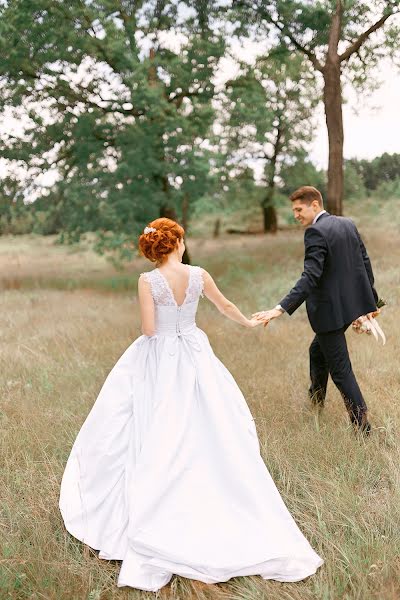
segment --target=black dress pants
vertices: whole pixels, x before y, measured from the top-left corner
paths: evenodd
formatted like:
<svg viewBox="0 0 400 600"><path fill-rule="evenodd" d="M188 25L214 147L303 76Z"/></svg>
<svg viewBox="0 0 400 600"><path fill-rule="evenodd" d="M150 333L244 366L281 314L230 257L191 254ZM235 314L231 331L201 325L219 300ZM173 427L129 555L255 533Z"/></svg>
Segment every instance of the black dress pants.
<svg viewBox="0 0 400 600"><path fill-rule="evenodd" d="M365 426L366 420L367 407L352 369L345 336L345 332L349 324L340 329L325 333L317 333L310 346L310 376L311 380L310 397L315 404L322 406L325 400L327 384L329 373L342 396L353 424L361 428Z"/></svg>

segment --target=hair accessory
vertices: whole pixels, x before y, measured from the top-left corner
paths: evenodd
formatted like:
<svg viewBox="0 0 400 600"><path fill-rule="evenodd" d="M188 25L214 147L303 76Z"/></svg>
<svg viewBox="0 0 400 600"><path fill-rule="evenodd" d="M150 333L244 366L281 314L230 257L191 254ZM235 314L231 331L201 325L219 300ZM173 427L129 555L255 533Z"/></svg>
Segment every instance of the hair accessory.
<svg viewBox="0 0 400 600"><path fill-rule="evenodd" d="M143 233L146 234L153 232L157 231L156 230L156 228L152 227L145 227Z"/></svg>

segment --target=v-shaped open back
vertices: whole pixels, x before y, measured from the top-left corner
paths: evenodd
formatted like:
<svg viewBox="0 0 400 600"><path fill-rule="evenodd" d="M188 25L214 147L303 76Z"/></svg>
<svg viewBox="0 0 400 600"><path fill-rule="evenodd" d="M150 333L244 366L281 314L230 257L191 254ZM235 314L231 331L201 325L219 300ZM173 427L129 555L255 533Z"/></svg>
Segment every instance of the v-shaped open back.
<svg viewBox="0 0 400 600"><path fill-rule="evenodd" d="M190 288L191 278L192 271L188 265L187 272L188 270L188 276L186 286L182 289L183 295L183 300L180 302L178 302L173 291L172 287L167 278L162 272L159 268L156 269L161 276L164 280L166 286L171 296L171 298L177 307L181 307L185 304L188 294Z"/></svg>
<svg viewBox="0 0 400 600"><path fill-rule="evenodd" d="M201 268L197 266L188 266L188 278L187 283L184 289L184 296L182 302L178 303L169 282L163 273L157 268L152 271L143 274L146 280L150 284L153 299L156 306L173 306L177 308L181 308L186 305L197 301L203 293L203 280Z"/></svg>

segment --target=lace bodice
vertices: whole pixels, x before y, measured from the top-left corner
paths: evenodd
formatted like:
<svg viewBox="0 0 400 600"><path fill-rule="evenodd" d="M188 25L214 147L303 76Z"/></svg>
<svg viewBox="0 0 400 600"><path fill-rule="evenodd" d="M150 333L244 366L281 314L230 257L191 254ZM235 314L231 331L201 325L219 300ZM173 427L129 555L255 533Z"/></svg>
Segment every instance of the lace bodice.
<svg viewBox="0 0 400 600"><path fill-rule="evenodd" d="M150 285L154 302L156 306L171 306L178 307L172 291L165 277L158 268L157 268L152 271L141 274ZM185 298L181 306L198 301L198 300L203 294L203 288L204 284L202 276L201 268L197 266L189 266L189 279L185 295Z"/></svg>

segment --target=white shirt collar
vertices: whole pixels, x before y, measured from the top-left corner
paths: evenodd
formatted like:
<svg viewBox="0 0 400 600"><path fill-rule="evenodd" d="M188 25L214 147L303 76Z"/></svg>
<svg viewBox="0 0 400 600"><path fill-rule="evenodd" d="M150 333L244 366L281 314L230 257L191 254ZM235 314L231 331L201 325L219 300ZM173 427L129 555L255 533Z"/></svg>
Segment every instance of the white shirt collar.
<svg viewBox="0 0 400 600"><path fill-rule="evenodd" d="M315 224L321 215L327 212L326 210L323 210L319 212L315 217L312 224Z"/></svg>

